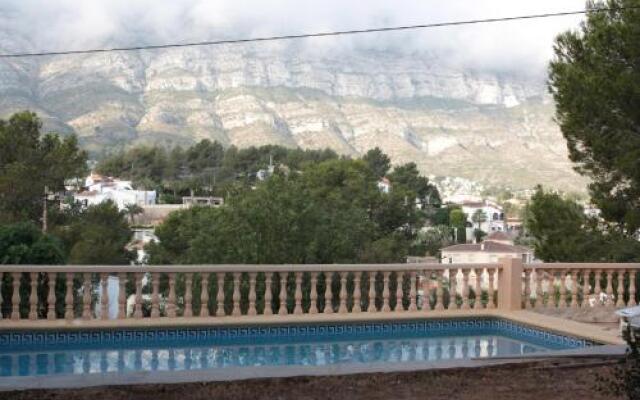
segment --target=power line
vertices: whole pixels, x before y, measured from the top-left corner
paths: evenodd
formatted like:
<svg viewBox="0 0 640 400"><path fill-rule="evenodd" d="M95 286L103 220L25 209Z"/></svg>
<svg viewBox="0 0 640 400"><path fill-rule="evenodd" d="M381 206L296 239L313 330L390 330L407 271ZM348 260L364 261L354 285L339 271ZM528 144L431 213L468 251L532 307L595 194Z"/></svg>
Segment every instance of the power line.
<svg viewBox="0 0 640 400"><path fill-rule="evenodd" d="M261 37L195 42L137 46L60 51L49 51L26 53L16 53L0 54L0 58L17 58L46 56L69 55L146 50L151 50L186 47L209 46L246 43L290 40L317 37L323 37L397 31L478 24L485 23L491 23L565 16L585 14L592 12L623 11L627 10L640 9L640 5L635 7L605 8L597 8L582 10L528 15L509 17L470 20L388 27L371 28L356 30L334 31L290 35Z"/></svg>

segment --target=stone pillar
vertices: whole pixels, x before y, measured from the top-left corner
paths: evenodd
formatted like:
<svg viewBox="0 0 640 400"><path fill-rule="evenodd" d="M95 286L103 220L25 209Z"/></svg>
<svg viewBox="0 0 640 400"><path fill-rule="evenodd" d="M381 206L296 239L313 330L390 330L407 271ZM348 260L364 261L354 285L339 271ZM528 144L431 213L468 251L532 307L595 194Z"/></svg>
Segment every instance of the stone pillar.
<svg viewBox="0 0 640 400"><path fill-rule="evenodd" d="M509 311L520 310L522 307L522 284L523 264L521 259L511 258L502 258L498 261L502 264L502 268L499 271L498 279L499 283L498 292L498 309L505 311Z"/></svg>

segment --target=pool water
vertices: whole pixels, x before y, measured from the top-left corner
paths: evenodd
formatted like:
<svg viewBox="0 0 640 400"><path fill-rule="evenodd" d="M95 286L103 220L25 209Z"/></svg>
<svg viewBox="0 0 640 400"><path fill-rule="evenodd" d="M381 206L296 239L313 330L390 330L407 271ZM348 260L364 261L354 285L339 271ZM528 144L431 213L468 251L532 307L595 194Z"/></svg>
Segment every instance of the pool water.
<svg viewBox="0 0 640 400"><path fill-rule="evenodd" d="M22 332L0 333L0 377L114 373L125 374L131 372L152 371L217 370L234 367L314 366L388 364L390 370L402 363L437 363L441 361L521 355L551 350L578 348L593 345L583 339L559 335L497 319L476 319L472 320L446 320L257 327L203 328L146 330L83 331L27 333Z"/></svg>

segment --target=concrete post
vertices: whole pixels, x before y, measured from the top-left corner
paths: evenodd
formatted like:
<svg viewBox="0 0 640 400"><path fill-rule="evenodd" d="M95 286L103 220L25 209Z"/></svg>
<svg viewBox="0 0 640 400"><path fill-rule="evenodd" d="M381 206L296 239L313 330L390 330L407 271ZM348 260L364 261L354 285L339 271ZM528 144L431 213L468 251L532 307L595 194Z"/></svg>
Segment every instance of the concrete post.
<svg viewBox="0 0 640 400"><path fill-rule="evenodd" d="M498 309L505 311L512 311L522 309L522 282L523 264L521 259L517 258L501 258L499 261L502 267L499 271L499 277L498 281L499 285L498 292Z"/></svg>

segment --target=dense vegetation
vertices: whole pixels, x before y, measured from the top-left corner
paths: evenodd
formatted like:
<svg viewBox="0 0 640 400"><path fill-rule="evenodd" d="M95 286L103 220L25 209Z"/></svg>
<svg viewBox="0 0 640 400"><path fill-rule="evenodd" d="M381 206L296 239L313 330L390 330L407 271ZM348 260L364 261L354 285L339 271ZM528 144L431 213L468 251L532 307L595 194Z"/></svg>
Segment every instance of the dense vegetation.
<svg viewBox="0 0 640 400"><path fill-rule="evenodd" d="M557 120L567 141L571 160L575 162L577 170L591 178L590 191L592 202L602 210L602 216L610 228L630 237L636 236L640 226L640 96L640 0L610 0L606 2L588 2L588 8L606 7L607 11L589 13L579 31L568 31L557 38L555 48L555 58L550 66L550 89L556 102Z"/></svg>
<svg viewBox="0 0 640 400"><path fill-rule="evenodd" d="M528 233L533 237L536 257L549 262L594 261L627 262L640 260L640 242L624 235L618 231L606 229L606 225L598 216L587 217L582 206L570 199L566 199L555 193L549 193L539 188L532 198L527 209L526 218Z"/></svg>
<svg viewBox="0 0 640 400"><path fill-rule="evenodd" d="M64 263L83 264L117 264L128 263L130 256L125 247L131 235L125 216L111 202L84 209L68 204L62 210L59 205L60 193L64 193L64 184L66 180L84 176L87 171L87 157L85 152L79 149L76 137L72 135L62 138L55 134L41 135L41 123L34 113L25 112L14 115L6 121L0 119L0 264L60 264ZM43 213L45 205L45 188L47 188L48 228L46 234L41 231Z"/></svg>
<svg viewBox="0 0 640 400"><path fill-rule="evenodd" d="M436 188L420 175L414 163L399 166L389 173L390 163L379 163L387 157L376 149L371 151L363 160L339 159L335 158L320 162L308 162L299 170L288 172L278 171L269 179L254 186L242 188L226 199L226 205L221 208L195 208L172 214L156 231L161 243L150 245L150 263L312 263L401 262L415 243L416 229L422 226L434 209L416 206L416 199L439 204L439 196ZM382 193L377 185L380 175L387 175L393 188L389 194Z"/></svg>
<svg viewBox="0 0 640 400"><path fill-rule="evenodd" d="M271 161L275 164L286 166L292 170L298 170L310 163L315 163L331 159L338 159L338 155L331 150L312 150L292 149L279 146L264 146L239 149L234 146L224 148L220 143L204 140L186 149L179 147L168 149L161 147L134 147L101 160L96 167L96 172L106 175L132 180L135 186L158 190L160 194L160 201L167 203L181 203L180 196L189 195L192 191L197 195L217 195L225 197L239 186L253 185L257 179L257 172L268 167Z"/></svg>
<svg viewBox="0 0 640 400"><path fill-rule="evenodd" d="M606 7L608 11L588 13L579 31L568 31L556 39L554 60L550 64L549 88L556 102L558 122L568 145L571 160L575 162L577 171L593 180L589 187L591 202L601 210L600 216L586 217L581 206L574 201L538 189L527 210L528 233L533 237L537 257L547 261L640 261L640 246L637 239L640 226L640 115L640 11L640 0L610 0L606 2L588 2L588 8Z"/></svg>
<svg viewBox="0 0 640 400"><path fill-rule="evenodd" d="M72 135L62 138L55 134L41 135L41 123L34 113L25 112L14 115L6 121L0 119L0 223L7 223L31 220L37 222L42 214L43 197L46 189L52 192L63 190L65 180L85 175L87 169L86 164L87 158L86 153L79 149L76 137Z"/></svg>

